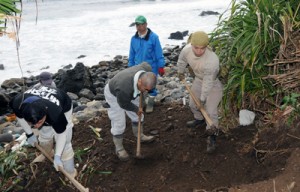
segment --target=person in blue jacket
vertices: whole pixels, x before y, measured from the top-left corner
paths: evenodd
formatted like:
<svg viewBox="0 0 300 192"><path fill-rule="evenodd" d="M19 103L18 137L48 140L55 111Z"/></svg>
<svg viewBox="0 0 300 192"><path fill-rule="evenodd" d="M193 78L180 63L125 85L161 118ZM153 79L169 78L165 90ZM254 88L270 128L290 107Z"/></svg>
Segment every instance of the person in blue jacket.
<svg viewBox="0 0 300 192"><path fill-rule="evenodd" d="M149 28L147 28L147 20L144 16L140 15L136 17L135 22L136 28L137 30L134 36L132 36L130 44L130 48L128 65L129 67L137 65L141 63L146 62L150 64L152 68L152 72L157 76L158 75L163 76L165 72L164 71L165 62L163 53L161 45L159 39L158 35ZM146 110L147 113L153 112L154 100L157 93L157 89L155 88L149 91L149 95Z"/></svg>

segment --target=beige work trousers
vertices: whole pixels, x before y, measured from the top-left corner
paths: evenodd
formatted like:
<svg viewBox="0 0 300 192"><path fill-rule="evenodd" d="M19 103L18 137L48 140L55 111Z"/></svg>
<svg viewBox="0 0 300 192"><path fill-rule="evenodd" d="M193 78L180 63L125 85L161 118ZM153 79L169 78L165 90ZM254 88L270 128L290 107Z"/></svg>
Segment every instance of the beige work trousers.
<svg viewBox="0 0 300 192"><path fill-rule="evenodd" d="M204 107L206 111L212 120L215 126L218 127L219 122L218 119L218 106L222 99L223 93L223 86L221 82L217 79L214 84L209 93L207 97L206 102ZM202 80L198 78L195 78L192 85L191 89L196 98L200 101L201 92L202 88ZM194 114L194 118L199 120L203 120L204 118L191 96L190 95L189 104L190 108L193 114ZM210 125L209 127L208 123L206 129L210 129Z"/></svg>

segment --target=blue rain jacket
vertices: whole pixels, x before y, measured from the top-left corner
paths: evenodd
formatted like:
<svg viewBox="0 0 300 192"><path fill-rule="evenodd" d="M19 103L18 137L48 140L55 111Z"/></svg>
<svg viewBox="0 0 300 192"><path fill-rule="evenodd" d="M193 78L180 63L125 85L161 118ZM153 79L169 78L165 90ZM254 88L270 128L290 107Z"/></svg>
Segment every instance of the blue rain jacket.
<svg viewBox="0 0 300 192"><path fill-rule="evenodd" d="M131 38L130 49L128 66L130 67L136 65L137 65L143 62L147 62L151 65L153 73L154 72L157 76L158 72L158 69L165 66L165 62L161 45L159 39L158 35L153 32L148 28L147 34L146 34L145 38L140 38L138 34L138 32Z"/></svg>

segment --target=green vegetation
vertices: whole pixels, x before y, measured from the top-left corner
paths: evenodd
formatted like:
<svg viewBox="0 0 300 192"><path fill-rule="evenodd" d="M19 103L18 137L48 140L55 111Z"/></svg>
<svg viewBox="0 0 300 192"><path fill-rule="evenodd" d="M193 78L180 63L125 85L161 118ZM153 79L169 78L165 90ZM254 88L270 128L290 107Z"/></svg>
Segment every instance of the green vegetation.
<svg viewBox="0 0 300 192"><path fill-rule="evenodd" d="M24 169L24 167L18 163L20 159L19 155L21 154L25 155L25 153L17 152L7 152L1 149L0 154L0 191L6 192L7 191L11 191L21 180L21 178L17 176L20 169ZM16 33L18 30L18 19L17 14L19 14L22 12L16 7L16 3L21 3L21 0L0 0L0 37L4 35L6 35L11 38L16 39ZM8 22L12 22L16 25L15 31L9 32L7 32L7 24Z"/></svg>
<svg viewBox="0 0 300 192"><path fill-rule="evenodd" d="M24 169L24 167L23 166L16 163L20 161L20 157L26 157L25 153L19 152L10 152L0 151L0 163L1 161L0 170L0 191L6 192L4 191L9 191L14 187L20 182L21 178L17 177L18 175L19 170Z"/></svg>
<svg viewBox="0 0 300 192"><path fill-rule="evenodd" d="M7 35L10 37L15 37L14 32L6 32L7 26L8 21L14 21L18 20L17 14L20 14L21 12L22 11L18 9L16 5L17 3L21 4L22 1L20 0L0 0L0 36L8 34ZM18 30L18 22L15 22L17 27L16 30Z"/></svg>
<svg viewBox="0 0 300 192"><path fill-rule="evenodd" d="M284 110L293 108L290 118L287 122L292 122L293 118L298 117L300 112L299 101L300 96L299 92L300 72L300 66L297 67L291 58L292 54L288 54L287 47L294 31L299 33L300 23L300 5L299 0L292 0L288 1L284 0L232 0L230 9L221 15L217 27L211 34L212 44L220 58L222 79L225 84L225 90L222 104L226 112L231 111L235 112L243 108L264 110L271 111L268 107L275 106L277 110ZM1 150L0 155L0 191L9 191L19 183L20 179L16 174L24 169L24 165L20 165L20 153L13 152L7 153ZM8 21L14 21L15 25L15 30L18 31L18 19L17 15L22 13L15 4L22 3L22 0L0 0L0 36L5 35L13 37L16 32L9 33L6 31ZM81 180L85 174L91 175L95 172L99 174L111 174L111 171L97 171L100 166L87 166L87 162L82 169ZM82 163L82 156L86 155L90 152L91 147L75 150L75 157L78 162ZM91 125L90 127L101 142L101 136ZM273 115L266 113L264 114L271 119ZM285 58L289 58L288 62L281 62Z"/></svg>
<svg viewBox="0 0 300 192"><path fill-rule="evenodd" d="M281 58L287 50L285 49L293 31L299 30L300 22L300 4L298 0L284 1L286 0L244 0L242 1L232 0L230 9L220 16L218 25L211 35L212 40L212 44L220 58L221 68L221 76L225 83L225 89L222 103L226 113L230 110L235 112L242 108L255 109L262 109L262 102L268 100L275 106L281 103L284 96L288 95L296 90L283 88L275 78L280 74L286 73L293 69L287 70L286 66L273 65L276 58Z"/></svg>

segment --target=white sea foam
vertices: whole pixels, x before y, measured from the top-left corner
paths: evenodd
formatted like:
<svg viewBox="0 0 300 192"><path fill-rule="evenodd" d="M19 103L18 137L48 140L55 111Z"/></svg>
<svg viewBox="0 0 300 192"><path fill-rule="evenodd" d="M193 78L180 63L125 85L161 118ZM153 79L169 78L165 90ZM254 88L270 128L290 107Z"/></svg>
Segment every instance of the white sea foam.
<svg viewBox="0 0 300 192"><path fill-rule="evenodd" d="M128 55L130 38L136 31L135 27L128 27L134 20L136 16L142 14L148 19L148 27L159 35L162 46L171 45L181 45L184 40L172 40L168 39L171 32L182 31L188 30L192 32L200 29L205 31L210 32L215 28L218 20L218 16L210 16L200 17L199 14L203 11L211 10L221 13L227 9L231 0L187 0L183 1L175 0L161 1L97 0L45 0L38 3L38 18L37 25L35 21L36 13L35 3L32 1L23 1L23 13L20 34L20 56L21 66L25 76L37 75L41 72L42 68L49 66L48 71L55 73L59 69L69 64L75 65L78 62L82 62L89 67L96 64L102 60L110 60L117 55ZM0 71L0 83L9 78L21 76L21 71L18 64L15 42L7 37L0 37L0 64L4 64L5 70ZM87 55L81 59L76 58L81 55Z"/></svg>

